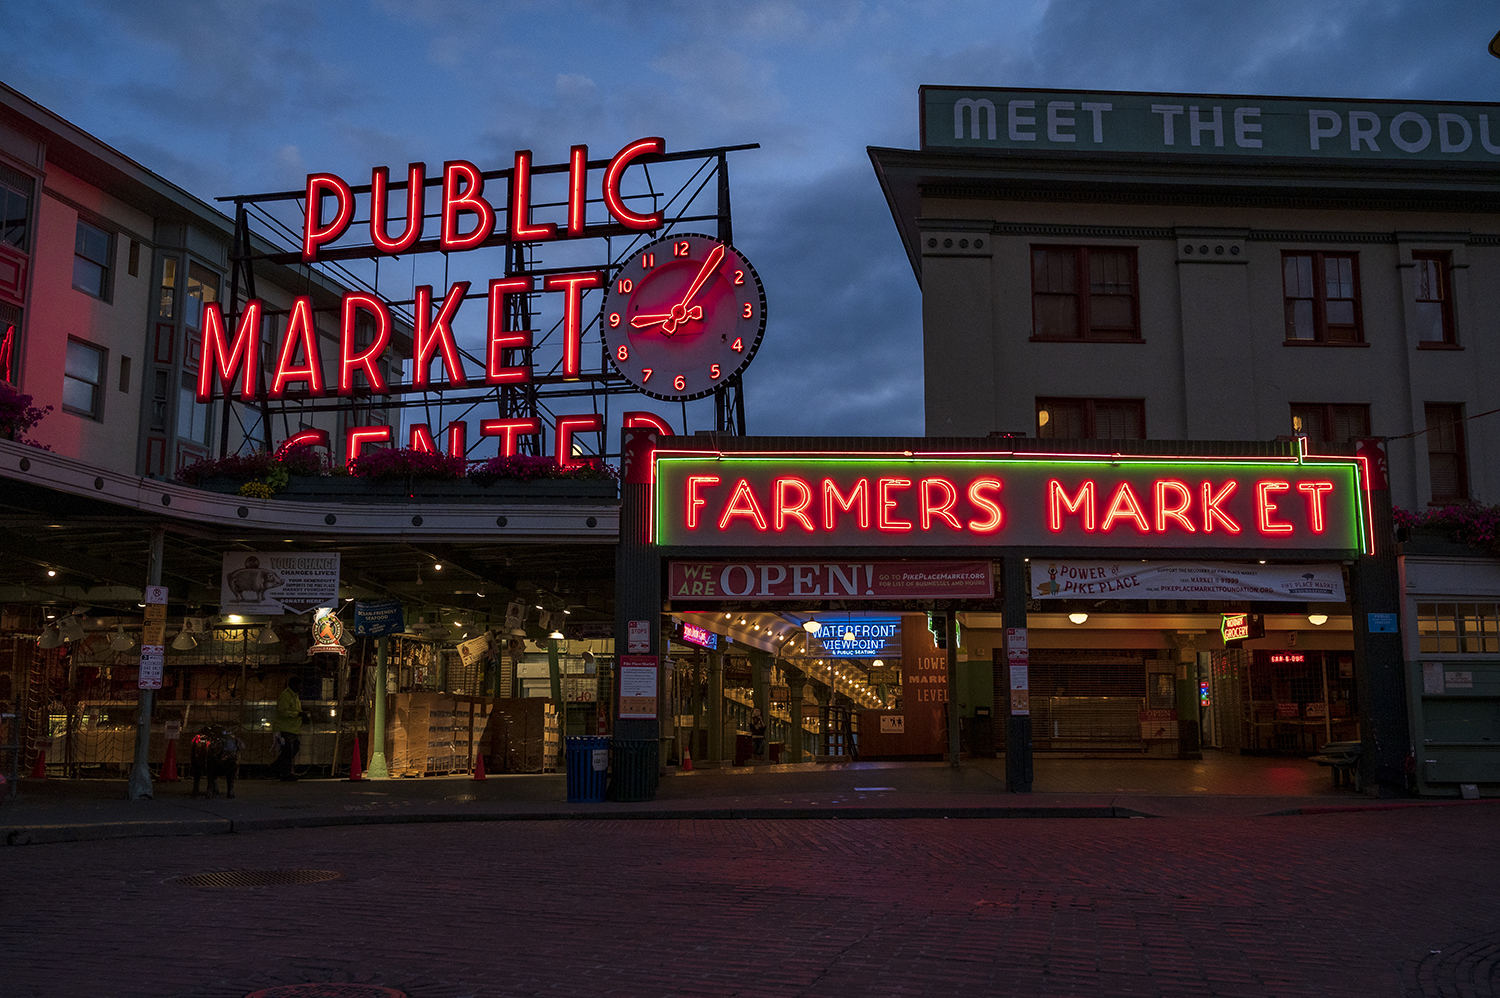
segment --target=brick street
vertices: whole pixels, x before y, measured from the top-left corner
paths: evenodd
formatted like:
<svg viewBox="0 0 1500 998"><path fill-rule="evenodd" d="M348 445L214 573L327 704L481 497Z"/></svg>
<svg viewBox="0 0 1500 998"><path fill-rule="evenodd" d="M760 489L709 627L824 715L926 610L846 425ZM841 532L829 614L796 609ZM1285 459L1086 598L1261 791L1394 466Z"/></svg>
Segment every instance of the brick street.
<svg viewBox="0 0 1500 998"><path fill-rule="evenodd" d="M3 852L5 958L0 993L6 996L242 996L261 988L311 982L354 982L393 988L412 996L700 996L1079 995L1372 996L1494 994L1500 941L1500 806L1472 805L1278 817L988 820L585 820L391 825L50 844ZM284 887L206 888L174 884L174 878L219 870L339 870L341 879Z"/></svg>

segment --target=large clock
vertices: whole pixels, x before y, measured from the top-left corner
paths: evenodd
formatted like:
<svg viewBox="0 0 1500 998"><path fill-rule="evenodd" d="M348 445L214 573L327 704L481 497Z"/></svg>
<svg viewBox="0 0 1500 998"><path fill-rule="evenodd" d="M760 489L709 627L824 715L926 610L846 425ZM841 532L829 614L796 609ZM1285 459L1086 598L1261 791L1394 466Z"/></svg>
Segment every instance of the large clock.
<svg viewBox="0 0 1500 998"><path fill-rule="evenodd" d="M615 369L647 395L672 402L708 396L742 370L752 360L763 334L766 320L765 295L760 279L748 261L731 246L705 235L681 234L659 239L636 252L618 268L605 296L601 318L603 339Z"/></svg>

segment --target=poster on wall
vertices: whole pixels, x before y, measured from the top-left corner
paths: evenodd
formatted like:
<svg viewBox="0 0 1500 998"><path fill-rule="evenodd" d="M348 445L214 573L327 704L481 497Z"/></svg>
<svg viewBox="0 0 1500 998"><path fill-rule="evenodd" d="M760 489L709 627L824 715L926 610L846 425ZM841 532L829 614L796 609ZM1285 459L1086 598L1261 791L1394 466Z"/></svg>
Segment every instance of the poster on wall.
<svg viewBox="0 0 1500 998"><path fill-rule="evenodd" d="M1342 568L1336 564L1249 564L1179 561L1093 561L1037 558L1031 562L1031 595L1038 599L1116 598L1121 599L1197 599L1247 601L1276 601L1345 602Z"/></svg>
<svg viewBox="0 0 1500 998"><path fill-rule="evenodd" d="M340 556L337 552L257 552L229 551L223 557L220 613L248 615L292 613L299 614L321 607L337 608Z"/></svg>
<svg viewBox="0 0 1500 998"><path fill-rule="evenodd" d="M385 601L355 601L355 636L370 636L375 637L402 633L404 629L403 604L397 600Z"/></svg>
<svg viewBox="0 0 1500 998"><path fill-rule="evenodd" d="M658 663L656 656L642 655L624 655L619 658L619 718L624 719L655 719L657 715Z"/></svg>

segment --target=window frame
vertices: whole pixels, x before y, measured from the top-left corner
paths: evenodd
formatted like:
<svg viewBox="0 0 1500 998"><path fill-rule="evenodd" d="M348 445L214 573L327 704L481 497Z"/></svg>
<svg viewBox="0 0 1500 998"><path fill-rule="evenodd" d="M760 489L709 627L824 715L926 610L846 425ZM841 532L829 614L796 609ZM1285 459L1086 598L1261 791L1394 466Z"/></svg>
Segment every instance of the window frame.
<svg viewBox="0 0 1500 998"><path fill-rule="evenodd" d="M67 366L67 356L65 351L63 376L64 386L61 405L63 411L76 416L102 422L103 416L106 382L108 371L109 351L105 348L78 337L69 336L67 342L67 351L75 344L93 352L97 356L96 380L90 382L69 372ZM90 410L84 410L70 404L67 400L67 385L70 380L91 386L92 392L92 405Z"/></svg>
<svg viewBox="0 0 1500 998"><path fill-rule="evenodd" d="M1412 255L1415 285L1413 302L1419 309L1421 305L1435 303L1439 305L1443 339L1423 339L1419 329L1418 349L1449 349L1458 348L1456 321L1453 305L1452 280L1452 252L1433 250L1413 250ZM1422 266L1425 262L1436 264L1440 298L1424 298L1420 296L1422 288Z"/></svg>
<svg viewBox="0 0 1500 998"><path fill-rule="evenodd" d="M1368 347L1363 328L1362 295L1358 251L1327 251L1283 250L1281 254L1284 312L1284 344L1291 346L1319 346ZM1348 259L1351 263L1352 299L1335 298L1330 300L1338 301L1348 300L1352 301L1354 340L1330 339L1328 333L1327 308L1329 300L1327 293L1327 262L1331 259ZM1292 258L1310 257L1312 261L1312 297L1291 294L1287 284L1287 261ZM1312 339L1294 336L1295 325L1292 313L1293 302L1308 301L1312 303L1313 333Z"/></svg>
<svg viewBox="0 0 1500 998"><path fill-rule="evenodd" d="M1428 451L1429 495L1429 505L1438 506L1466 503L1472 500L1468 472L1464 403L1438 402L1424 402L1424 434ZM1434 491L1432 469L1434 456L1451 455L1455 463L1455 478L1458 491L1451 495L1439 495ZM1447 411L1453 430L1454 450L1435 451L1433 447L1435 427L1433 413Z"/></svg>
<svg viewBox="0 0 1500 998"><path fill-rule="evenodd" d="M1091 440L1120 439L1147 440L1146 425L1145 398L1039 396L1034 399L1035 406L1036 434L1037 439L1082 439ZM1140 437L1101 437L1097 435L1098 425L1098 408L1101 403L1112 405L1134 406L1139 419ZM1079 437L1060 437L1050 434L1044 434L1040 415L1046 409L1056 409L1060 404L1082 404L1083 435Z"/></svg>
<svg viewBox="0 0 1500 998"><path fill-rule="evenodd" d="M1139 255L1137 246L1065 244L1030 244L1028 257L1031 287L1031 342L1143 343L1140 314L1140 298ZM1124 253L1128 255L1131 280L1131 325L1129 331L1113 331L1098 335L1092 320L1092 300L1095 296L1092 290L1090 259L1094 252ZM1075 335L1043 335L1038 332L1038 301L1045 296L1071 295L1075 302ZM1072 252L1074 260L1074 289L1070 292L1039 290L1037 279L1037 253L1055 253Z"/></svg>
<svg viewBox="0 0 1500 998"><path fill-rule="evenodd" d="M1309 443L1322 444L1346 444L1371 435L1370 403L1300 403L1294 402L1289 404L1290 418L1293 436L1307 436ZM1360 411L1363 416L1364 432L1346 440L1334 440L1322 435L1316 437L1297 428L1298 409L1307 410L1320 410L1318 416L1322 430L1326 431L1336 423L1336 416L1339 411Z"/></svg>
<svg viewBox="0 0 1500 998"><path fill-rule="evenodd" d="M104 302L110 302L112 297L112 284L114 273L113 261L115 246L115 233L79 215L75 229L75 245L72 287L76 290ZM102 261L84 255L79 246L85 228L105 237L105 245ZM80 285L78 281L78 266L80 260L100 269L99 287L96 292L93 288Z"/></svg>

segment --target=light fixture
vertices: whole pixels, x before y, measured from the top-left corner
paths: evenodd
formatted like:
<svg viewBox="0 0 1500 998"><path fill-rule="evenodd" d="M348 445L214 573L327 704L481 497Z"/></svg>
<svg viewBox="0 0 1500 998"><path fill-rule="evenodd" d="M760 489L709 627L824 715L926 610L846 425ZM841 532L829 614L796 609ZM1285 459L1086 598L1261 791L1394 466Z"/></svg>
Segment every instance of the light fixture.
<svg viewBox="0 0 1500 998"><path fill-rule="evenodd" d="M197 647L197 642L193 635L184 629L178 633L171 643L171 647L177 650L182 651L191 650Z"/></svg>
<svg viewBox="0 0 1500 998"><path fill-rule="evenodd" d="M38 642L38 647L45 649L51 649L59 647L63 644L63 639L60 631L57 625L48 625L43 630Z"/></svg>
<svg viewBox="0 0 1500 998"><path fill-rule="evenodd" d="M814 619L810 619L802 624L803 629L810 634L816 634L820 631L822 626L820 622Z"/></svg>
<svg viewBox="0 0 1500 998"><path fill-rule="evenodd" d="M129 650L133 647L134 643L133 639L123 631L123 625L117 625L117 630L110 640L110 645L111 649L117 652L124 652Z"/></svg>
<svg viewBox="0 0 1500 998"><path fill-rule="evenodd" d="M76 616L71 614L61 619L58 623L59 629L64 640L72 642L81 640L84 636L84 631L82 620Z"/></svg>
<svg viewBox="0 0 1500 998"><path fill-rule="evenodd" d="M846 624L846 629L842 636L844 641L852 641L856 640L856 635L850 626Z"/></svg>
<svg viewBox="0 0 1500 998"><path fill-rule="evenodd" d="M47 577L52 578L56 576L56 571L52 569L47 569Z"/></svg>
<svg viewBox="0 0 1500 998"><path fill-rule="evenodd" d="M884 660L876 659L872 662L872 668L882 668L884 664L883 661ZM842 674L844 670L840 669L839 670Z"/></svg>
<svg viewBox="0 0 1500 998"><path fill-rule="evenodd" d="M1315 626L1320 626L1324 624L1329 620L1328 615L1321 613L1312 613L1307 616L1308 621Z"/></svg>
<svg viewBox="0 0 1500 998"><path fill-rule="evenodd" d="M565 640L565 635L559 630L556 629L549 633L548 638L551 640Z"/></svg>
<svg viewBox="0 0 1500 998"><path fill-rule="evenodd" d="M1068 619L1073 623L1079 626L1088 620L1088 614L1084 612L1073 612L1068 615Z"/></svg>
<svg viewBox="0 0 1500 998"><path fill-rule="evenodd" d="M434 563L433 567L435 571L440 571L443 569L443 565L440 563Z"/></svg>
<svg viewBox="0 0 1500 998"><path fill-rule="evenodd" d="M266 645L277 643L281 640L269 621L258 634L256 639L259 644Z"/></svg>

